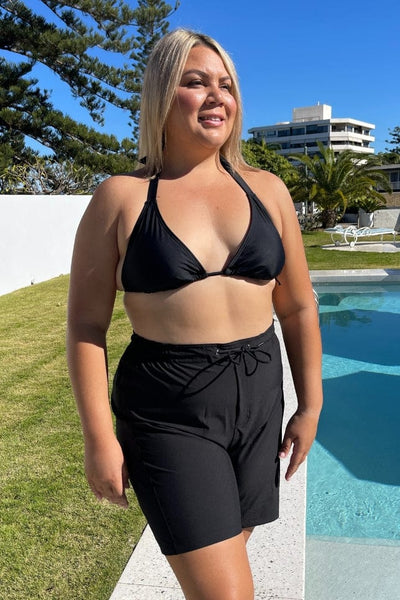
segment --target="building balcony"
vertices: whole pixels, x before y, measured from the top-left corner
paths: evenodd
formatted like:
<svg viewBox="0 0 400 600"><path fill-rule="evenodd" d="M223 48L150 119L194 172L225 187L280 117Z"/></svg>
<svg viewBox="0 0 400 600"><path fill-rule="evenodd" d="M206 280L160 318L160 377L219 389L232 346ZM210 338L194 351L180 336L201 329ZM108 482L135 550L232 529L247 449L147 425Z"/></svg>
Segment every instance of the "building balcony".
<svg viewBox="0 0 400 600"><path fill-rule="evenodd" d="M333 142L330 147L336 152L342 152L345 150L350 150L358 153L365 154L374 154L374 148L357 145L353 143L349 142L343 143L338 144Z"/></svg>
<svg viewBox="0 0 400 600"><path fill-rule="evenodd" d="M341 131L330 131L330 138L333 144L337 140L345 140L351 142L351 141L362 142L364 141L372 143L375 141L375 137L371 135L368 135L351 132Z"/></svg>

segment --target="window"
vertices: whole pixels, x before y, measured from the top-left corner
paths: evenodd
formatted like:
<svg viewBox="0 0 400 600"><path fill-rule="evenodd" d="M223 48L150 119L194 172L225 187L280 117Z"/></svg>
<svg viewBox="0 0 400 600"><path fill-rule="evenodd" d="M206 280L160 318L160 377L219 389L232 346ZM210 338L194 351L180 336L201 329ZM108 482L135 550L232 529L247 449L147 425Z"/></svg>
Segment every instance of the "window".
<svg viewBox="0 0 400 600"><path fill-rule="evenodd" d="M390 173L390 181L394 183L400 181L400 172L394 172Z"/></svg>
<svg viewBox="0 0 400 600"><path fill-rule="evenodd" d="M278 137L283 137L290 136L290 129L281 129L283 130L278 130Z"/></svg>
<svg viewBox="0 0 400 600"><path fill-rule="evenodd" d="M277 135L277 134L276 130L267 130L266 132L266 136L268 137L272 137Z"/></svg>
<svg viewBox="0 0 400 600"><path fill-rule="evenodd" d="M328 127L329 126L325 125L311 124L313 125L308 125L306 128L306 133L308 134L312 134L325 133L328 131Z"/></svg>
<svg viewBox="0 0 400 600"><path fill-rule="evenodd" d="M294 135L304 135L305 133L305 128L303 127L296 127L291 129L291 134Z"/></svg>

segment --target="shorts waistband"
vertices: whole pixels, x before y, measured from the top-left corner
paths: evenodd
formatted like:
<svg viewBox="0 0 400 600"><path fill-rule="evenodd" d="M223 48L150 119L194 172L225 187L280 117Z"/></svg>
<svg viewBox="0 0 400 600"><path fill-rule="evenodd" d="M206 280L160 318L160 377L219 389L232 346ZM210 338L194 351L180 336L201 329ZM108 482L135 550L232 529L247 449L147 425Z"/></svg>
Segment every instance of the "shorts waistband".
<svg viewBox="0 0 400 600"><path fill-rule="evenodd" d="M183 344L165 343L152 340L143 337L134 332L131 339L131 344L135 349L147 355L164 356L169 356L200 353L209 354L227 353L244 348L249 348L254 349L261 346L275 335L274 322L263 332L255 336L240 339L229 342L218 343L216 342L196 344Z"/></svg>

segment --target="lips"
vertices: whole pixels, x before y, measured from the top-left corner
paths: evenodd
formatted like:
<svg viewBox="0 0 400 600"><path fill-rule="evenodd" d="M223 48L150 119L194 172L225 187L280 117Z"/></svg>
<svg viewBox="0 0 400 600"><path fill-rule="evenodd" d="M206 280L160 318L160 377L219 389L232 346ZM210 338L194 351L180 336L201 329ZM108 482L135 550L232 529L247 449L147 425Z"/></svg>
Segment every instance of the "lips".
<svg viewBox="0 0 400 600"><path fill-rule="evenodd" d="M207 121L220 122L224 121L224 118L222 116L216 115L202 115L204 116L200 116L199 119L201 121Z"/></svg>

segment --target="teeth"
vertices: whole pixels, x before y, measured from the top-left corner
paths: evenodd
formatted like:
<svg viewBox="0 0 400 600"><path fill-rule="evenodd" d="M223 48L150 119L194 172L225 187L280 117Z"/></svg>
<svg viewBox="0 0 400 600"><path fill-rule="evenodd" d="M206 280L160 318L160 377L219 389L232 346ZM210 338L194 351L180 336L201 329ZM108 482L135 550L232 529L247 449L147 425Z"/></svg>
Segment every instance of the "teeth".
<svg viewBox="0 0 400 600"><path fill-rule="evenodd" d="M219 117L215 116L204 116L199 118L201 119L199 120L206 120L219 121L223 120Z"/></svg>

